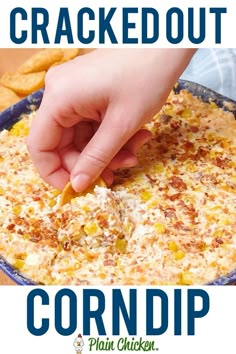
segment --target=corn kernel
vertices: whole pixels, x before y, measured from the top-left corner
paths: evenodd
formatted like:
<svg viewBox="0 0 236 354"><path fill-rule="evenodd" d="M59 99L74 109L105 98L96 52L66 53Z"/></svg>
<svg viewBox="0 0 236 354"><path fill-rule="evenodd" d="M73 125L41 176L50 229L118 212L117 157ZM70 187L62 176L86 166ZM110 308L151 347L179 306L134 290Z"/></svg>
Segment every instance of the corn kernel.
<svg viewBox="0 0 236 354"><path fill-rule="evenodd" d="M234 176L231 176L231 181L236 184L236 175L232 175Z"/></svg>
<svg viewBox="0 0 236 354"><path fill-rule="evenodd" d="M125 223L123 228L126 234L130 234L130 232L131 232L133 228L133 224L131 222L127 222Z"/></svg>
<svg viewBox="0 0 236 354"><path fill-rule="evenodd" d="M215 232L214 230L213 236L216 237L222 237L224 234L222 230L216 230Z"/></svg>
<svg viewBox="0 0 236 354"><path fill-rule="evenodd" d="M164 109L164 114L171 115L173 115L175 113L174 109L172 105L167 105L169 106L165 106Z"/></svg>
<svg viewBox="0 0 236 354"><path fill-rule="evenodd" d="M19 270L22 269L25 263L24 260L20 259L16 259L14 263L14 267Z"/></svg>
<svg viewBox="0 0 236 354"><path fill-rule="evenodd" d="M141 192L140 196L142 201L147 201L151 199L152 195L149 191L145 191Z"/></svg>
<svg viewBox="0 0 236 354"><path fill-rule="evenodd" d="M22 137L23 136L27 136L29 133L29 128L24 121L20 121L15 124L14 125L10 131L9 134L13 136L18 136L16 137L20 136Z"/></svg>
<svg viewBox="0 0 236 354"><path fill-rule="evenodd" d="M231 147L232 144L228 141L225 139L222 141L222 147L226 149Z"/></svg>
<svg viewBox="0 0 236 354"><path fill-rule="evenodd" d="M86 211L84 212L89 212L90 209L89 208L87 205L83 205L82 208L82 210Z"/></svg>
<svg viewBox="0 0 236 354"><path fill-rule="evenodd" d="M218 108L217 104L215 102L211 101L209 105L210 107L210 108L214 109Z"/></svg>
<svg viewBox="0 0 236 354"><path fill-rule="evenodd" d="M42 210L44 208L44 204L43 200L39 200L38 202L40 210Z"/></svg>
<svg viewBox="0 0 236 354"><path fill-rule="evenodd" d="M177 252L178 248L177 244L173 241L169 241L168 245L168 249L173 252Z"/></svg>
<svg viewBox="0 0 236 354"><path fill-rule="evenodd" d="M12 209L13 213L17 215L19 215L21 211L21 205L15 205Z"/></svg>
<svg viewBox="0 0 236 354"><path fill-rule="evenodd" d="M33 207L29 207L27 210L27 211L29 214L33 214L34 212L34 208Z"/></svg>
<svg viewBox="0 0 236 354"><path fill-rule="evenodd" d="M217 267L218 265L216 261L214 261L209 264L211 267Z"/></svg>
<svg viewBox="0 0 236 354"><path fill-rule="evenodd" d="M61 194L61 191L56 189L52 191L52 194L55 198L56 197Z"/></svg>
<svg viewBox="0 0 236 354"><path fill-rule="evenodd" d="M93 254L93 253L86 252L85 255L86 260L90 262L91 261L97 258L97 254Z"/></svg>
<svg viewBox="0 0 236 354"><path fill-rule="evenodd" d="M196 172L198 170L197 166L190 162L187 162L185 165L186 170L189 172Z"/></svg>
<svg viewBox="0 0 236 354"><path fill-rule="evenodd" d="M155 223L157 224L154 224L154 227L157 233L161 234L165 232L166 229L164 224L159 223Z"/></svg>
<svg viewBox="0 0 236 354"><path fill-rule="evenodd" d="M141 284L144 284L147 280L146 276L144 275L143 275L139 277L138 280Z"/></svg>
<svg viewBox="0 0 236 354"><path fill-rule="evenodd" d="M99 278L104 279L108 276L107 275L106 273L99 273L98 276Z"/></svg>
<svg viewBox="0 0 236 354"><path fill-rule="evenodd" d="M2 188L0 188L0 196L4 195L5 193L4 189Z"/></svg>
<svg viewBox="0 0 236 354"><path fill-rule="evenodd" d="M62 261L63 266L65 266L69 264L69 259L68 258L64 258Z"/></svg>
<svg viewBox="0 0 236 354"><path fill-rule="evenodd" d="M193 284L194 278L193 279L193 274L189 271L184 272L180 273L179 278L179 285L189 285Z"/></svg>
<svg viewBox="0 0 236 354"><path fill-rule="evenodd" d="M199 127L200 123L200 119L196 117L191 117L193 118L189 118L189 120L188 120L191 125L195 127Z"/></svg>
<svg viewBox="0 0 236 354"><path fill-rule="evenodd" d="M215 139L215 135L212 133L207 134L207 138L206 136L208 142L213 142Z"/></svg>
<svg viewBox="0 0 236 354"><path fill-rule="evenodd" d="M148 205L148 209L150 209L159 205L159 203L157 199L156 200L152 200Z"/></svg>
<svg viewBox="0 0 236 354"><path fill-rule="evenodd" d="M219 226L231 225L231 222L229 218L222 218L219 222Z"/></svg>
<svg viewBox="0 0 236 354"><path fill-rule="evenodd" d="M52 207L56 205L56 200L54 199L50 199L49 203L48 204L49 207Z"/></svg>
<svg viewBox="0 0 236 354"><path fill-rule="evenodd" d="M159 162L161 163L156 164L155 167L155 172L158 173L162 173L164 171L164 167L163 163Z"/></svg>
<svg viewBox="0 0 236 354"><path fill-rule="evenodd" d="M94 222L90 222L88 223L84 226L84 230L87 235L91 235L91 236L96 234L99 230L100 229L96 223Z"/></svg>
<svg viewBox="0 0 236 354"><path fill-rule="evenodd" d="M126 241L123 237L123 239L117 238L115 246L116 250L122 253L124 253L126 249L127 245L127 239Z"/></svg>
<svg viewBox="0 0 236 354"><path fill-rule="evenodd" d="M189 109L188 108L184 109L185 110L181 113L181 117L184 118L188 118L192 116L192 111Z"/></svg>
<svg viewBox="0 0 236 354"><path fill-rule="evenodd" d="M184 258L185 256L185 252L181 250L177 250L177 252L175 254L175 260L180 260Z"/></svg>
<svg viewBox="0 0 236 354"><path fill-rule="evenodd" d="M217 155L218 155L216 151L212 151L212 149L209 153L209 157L213 159L217 157Z"/></svg>

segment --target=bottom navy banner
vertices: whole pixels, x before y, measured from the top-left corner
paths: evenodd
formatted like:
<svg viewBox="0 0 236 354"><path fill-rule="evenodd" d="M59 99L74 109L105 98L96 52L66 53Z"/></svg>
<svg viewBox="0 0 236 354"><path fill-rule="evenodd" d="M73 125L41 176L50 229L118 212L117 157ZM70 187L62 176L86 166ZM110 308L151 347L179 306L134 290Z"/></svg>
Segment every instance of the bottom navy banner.
<svg viewBox="0 0 236 354"><path fill-rule="evenodd" d="M236 333L235 319L236 315L236 286L216 287L127 287L2 287L0 289L0 353L12 354L16 351L25 354L32 353L36 354L52 350L58 354L79 354L103 352L144 352L169 354L173 352L182 354L219 353L235 354L234 340Z"/></svg>

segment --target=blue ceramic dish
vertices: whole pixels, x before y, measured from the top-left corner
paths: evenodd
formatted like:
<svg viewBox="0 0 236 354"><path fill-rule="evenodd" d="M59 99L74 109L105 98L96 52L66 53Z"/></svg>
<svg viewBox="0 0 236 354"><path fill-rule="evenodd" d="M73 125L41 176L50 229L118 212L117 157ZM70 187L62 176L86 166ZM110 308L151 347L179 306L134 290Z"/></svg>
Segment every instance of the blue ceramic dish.
<svg viewBox="0 0 236 354"><path fill-rule="evenodd" d="M43 89L32 94L21 101L10 107L0 114L0 131L3 129L8 129L16 122L20 119L21 114L29 113L37 109L41 102L43 95ZM200 97L203 101L207 101L211 100L215 102L218 106L226 110L230 110L236 118L236 102L213 91L201 85L191 82L183 80L179 80L177 87L175 89L176 93L182 89L186 89L196 96ZM10 264L0 257L0 269L14 281L20 285L37 285L36 283L24 276L20 274L20 272L12 267ZM212 281L207 285L228 285L236 283L236 269L228 274Z"/></svg>

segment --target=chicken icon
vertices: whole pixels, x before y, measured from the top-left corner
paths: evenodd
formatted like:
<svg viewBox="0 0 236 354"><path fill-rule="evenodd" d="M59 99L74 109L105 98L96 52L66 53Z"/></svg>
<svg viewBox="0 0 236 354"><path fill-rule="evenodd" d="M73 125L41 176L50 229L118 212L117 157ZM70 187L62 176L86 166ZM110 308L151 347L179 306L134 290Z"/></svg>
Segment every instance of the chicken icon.
<svg viewBox="0 0 236 354"><path fill-rule="evenodd" d="M83 349L84 343L83 339L81 334L79 334L75 339L73 344L76 352L76 354L81 354Z"/></svg>

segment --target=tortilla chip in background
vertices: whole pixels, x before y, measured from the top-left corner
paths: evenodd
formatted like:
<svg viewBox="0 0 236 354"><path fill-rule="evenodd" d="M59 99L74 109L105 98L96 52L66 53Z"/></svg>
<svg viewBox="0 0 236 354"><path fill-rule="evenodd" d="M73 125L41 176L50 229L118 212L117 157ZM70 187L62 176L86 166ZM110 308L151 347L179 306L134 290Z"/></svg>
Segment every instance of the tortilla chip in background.
<svg viewBox="0 0 236 354"><path fill-rule="evenodd" d="M8 88L3 86L0 86L0 111L2 111L9 107L10 106L14 104L20 100L20 98L15 92Z"/></svg>
<svg viewBox="0 0 236 354"><path fill-rule="evenodd" d="M58 62L63 59L64 53L62 49L56 49L50 48L48 49L44 49L36 53L18 67L17 71L22 74L34 73L37 72L46 71L50 68L53 63Z"/></svg>
<svg viewBox="0 0 236 354"><path fill-rule="evenodd" d="M24 95L28 95L44 86L44 82L46 71L41 71L43 72L31 73L27 74L13 73L7 72L3 74L0 80L3 86L4 86L14 91L16 94L24 96Z"/></svg>

